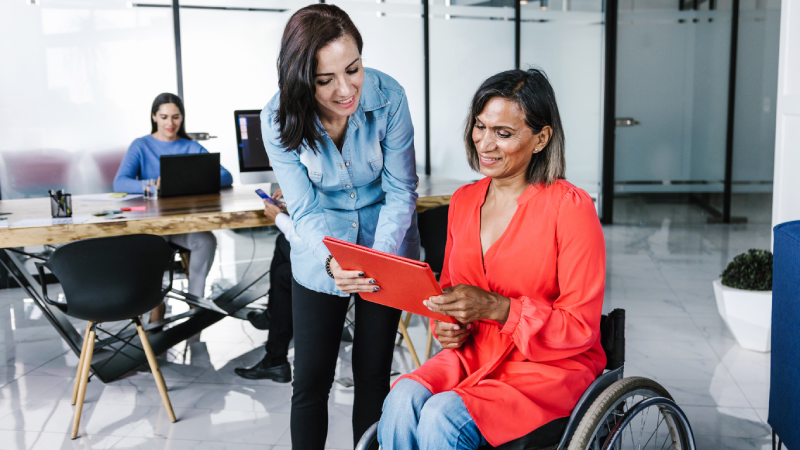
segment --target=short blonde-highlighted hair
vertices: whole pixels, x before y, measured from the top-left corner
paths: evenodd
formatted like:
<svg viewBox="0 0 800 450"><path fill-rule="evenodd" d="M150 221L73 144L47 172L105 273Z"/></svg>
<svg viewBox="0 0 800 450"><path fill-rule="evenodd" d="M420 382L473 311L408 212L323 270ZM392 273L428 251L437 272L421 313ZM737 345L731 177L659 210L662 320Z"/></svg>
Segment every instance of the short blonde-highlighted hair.
<svg viewBox="0 0 800 450"><path fill-rule="evenodd" d="M533 155L526 174L526 180L531 184L541 184L548 186L565 177L566 172L565 149L565 139L554 92L545 73L539 69L511 70L499 73L484 81L473 97L464 132L464 138L469 166L476 171L480 172L480 164L478 152L472 137L472 132L477 118L491 99L502 98L517 104L525 116L525 122L535 136L546 126L551 126L552 134L550 141L541 151Z"/></svg>

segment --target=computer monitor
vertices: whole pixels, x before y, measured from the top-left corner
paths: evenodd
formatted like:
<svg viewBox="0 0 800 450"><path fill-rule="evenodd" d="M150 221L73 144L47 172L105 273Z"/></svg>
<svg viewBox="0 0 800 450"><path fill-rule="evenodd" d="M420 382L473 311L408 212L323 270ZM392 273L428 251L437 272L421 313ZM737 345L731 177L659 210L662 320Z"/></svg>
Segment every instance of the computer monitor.
<svg viewBox="0 0 800 450"><path fill-rule="evenodd" d="M234 112L236 129L237 146L240 174L240 180L241 184L276 183L277 181L266 152L261 133L260 110L238 110Z"/></svg>

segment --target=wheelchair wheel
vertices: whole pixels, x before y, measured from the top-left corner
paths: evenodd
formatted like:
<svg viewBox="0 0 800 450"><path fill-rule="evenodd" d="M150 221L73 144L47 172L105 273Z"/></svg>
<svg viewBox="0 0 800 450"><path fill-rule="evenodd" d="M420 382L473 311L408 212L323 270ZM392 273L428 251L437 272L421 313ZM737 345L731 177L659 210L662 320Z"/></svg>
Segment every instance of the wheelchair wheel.
<svg viewBox="0 0 800 450"><path fill-rule="evenodd" d="M634 450L657 449L694 450L694 442L688 421L683 413L672 400L670 394L659 384L651 379L639 377L629 377L616 382L600 395L588 410L578 426L569 445L567 450Z"/></svg>

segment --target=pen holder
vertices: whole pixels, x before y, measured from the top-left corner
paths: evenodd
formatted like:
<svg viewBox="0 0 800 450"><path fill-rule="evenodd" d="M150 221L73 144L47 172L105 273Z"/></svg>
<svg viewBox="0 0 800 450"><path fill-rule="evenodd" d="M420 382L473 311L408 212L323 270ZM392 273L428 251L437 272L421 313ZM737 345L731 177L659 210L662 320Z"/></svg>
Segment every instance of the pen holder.
<svg viewBox="0 0 800 450"><path fill-rule="evenodd" d="M51 216L54 218L72 217L72 205L71 194L65 194L59 197L50 197L51 212Z"/></svg>

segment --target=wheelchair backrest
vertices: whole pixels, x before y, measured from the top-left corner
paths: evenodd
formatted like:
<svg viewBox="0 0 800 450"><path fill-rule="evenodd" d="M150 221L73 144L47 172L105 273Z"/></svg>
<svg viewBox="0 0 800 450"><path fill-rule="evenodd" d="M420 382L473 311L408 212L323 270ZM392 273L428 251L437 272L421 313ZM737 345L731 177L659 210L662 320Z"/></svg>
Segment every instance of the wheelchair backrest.
<svg viewBox="0 0 800 450"><path fill-rule="evenodd" d="M615 309L607 315L601 316L601 344L607 358L606 369L611 371L623 366L625 361L625 309Z"/></svg>

